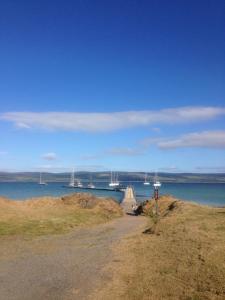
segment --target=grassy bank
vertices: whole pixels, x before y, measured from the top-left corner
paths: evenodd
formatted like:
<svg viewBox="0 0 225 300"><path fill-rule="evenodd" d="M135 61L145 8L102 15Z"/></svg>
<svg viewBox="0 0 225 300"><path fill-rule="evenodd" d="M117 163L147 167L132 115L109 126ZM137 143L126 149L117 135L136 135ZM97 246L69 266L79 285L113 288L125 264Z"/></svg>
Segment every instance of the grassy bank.
<svg viewBox="0 0 225 300"><path fill-rule="evenodd" d="M121 216L122 212L119 205L113 199L101 199L88 194L76 194L72 195L66 196L60 198L44 197L23 201L13 201L2 198L0 198L0 237L5 236L19 235L20 236L29 236L31 237L48 234L58 234L66 232L75 227L79 226L99 224L107 221L113 218Z"/></svg>
<svg viewBox="0 0 225 300"><path fill-rule="evenodd" d="M160 216L158 219L154 217L154 203L150 202L146 207L145 213L148 217L149 226L146 228L145 232L125 240L115 249L115 253L117 260L109 267L110 271L114 270L114 276L112 282L105 288L97 293L96 299L147 299L151 300L166 299L201 300L225 299L225 208L212 208L195 204L187 203L168 197L162 197L159 202Z"/></svg>

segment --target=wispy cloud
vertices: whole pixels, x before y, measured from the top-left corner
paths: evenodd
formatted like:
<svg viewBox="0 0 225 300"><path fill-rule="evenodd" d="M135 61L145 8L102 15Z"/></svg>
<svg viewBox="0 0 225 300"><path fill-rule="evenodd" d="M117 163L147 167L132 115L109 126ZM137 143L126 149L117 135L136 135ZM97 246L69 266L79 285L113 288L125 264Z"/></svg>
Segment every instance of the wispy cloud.
<svg viewBox="0 0 225 300"><path fill-rule="evenodd" d="M207 173L206 172L210 173L214 172L215 173L225 173L225 165L221 166L200 166L196 167L194 171L201 172Z"/></svg>
<svg viewBox="0 0 225 300"><path fill-rule="evenodd" d="M170 138L147 138L142 141L142 144L146 147L150 145L155 145L159 148L164 149L187 148L194 148L198 147L203 148L225 148L225 131L221 130L216 130L218 131L208 131L196 132L185 134L175 138L174 137Z"/></svg>
<svg viewBox="0 0 225 300"><path fill-rule="evenodd" d="M90 113L68 112L8 112L0 115L0 120L12 122L16 126L20 128L27 129L36 128L46 130L82 131L91 132L104 132L140 126L145 126L153 124L173 124L193 122L198 122L213 119L220 116L225 115L225 107L180 107L176 108L151 111L130 111L106 113Z"/></svg>
<svg viewBox="0 0 225 300"><path fill-rule="evenodd" d="M0 151L0 156L3 156L8 154L8 152L6 151Z"/></svg>
<svg viewBox="0 0 225 300"><path fill-rule="evenodd" d="M104 155L101 153L97 153L99 154L95 154L91 155L92 154L88 155L90 154L85 154L81 156L80 157L81 160L95 160L99 159Z"/></svg>
<svg viewBox="0 0 225 300"><path fill-rule="evenodd" d="M152 131L156 133L160 133L161 131L161 129L157 127L154 127L153 126Z"/></svg>
<svg viewBox="0 0 225 300"><path fill-rule="evenodd" d="M83 160L96 160L101 159L105 157L116 156L136 156L143 155L146 151L146 149L139 147L134 148L130 147L113 147L115 148L108 149L98 153L91 155L82 155L80 158Z"/></svg>
<svg viewBox="0 0 225 300"><path fill-rule="evenodd" d="M144 152L145 149L137 148L123 147L125 148L121 147L117 147L119 148L113 148L111 149L106 151L105 153L106 155L117 156L136 156L144 154L145 150Z"/></svg>
<svg viewBox="0 0 225 300"><path fill-rule="evenodd" d="M166 172L179 172L180 170L178 167L174 166L170 166L168 167L162 167L158 169L159 171Z"/></svg>
<svg viewBox="0 0 225 300"><path fill-rule="evenodd" d="M178 137L160 137L156 138L152 137L142 140L134 147L117 147L105 150L101 152L91 155L85 155L81 156L81 160L96 160L104 158L102 157L115 156L137 156L146 154L150 146L155 146L161 149L191 148L197 148L195 147L206 148L225 148L225 131L221 130L215 131L206 131L190 133L182 135ZM179 171L176 167L171 166L161 170L164 171Z"/></svg>
<svg viewBox="0 0 225 300"><path fill-rule="evenodd" d="M25 129L30 129L31 127L31 126L22 122L17 122L16 125L17 128L20 129L18 128Z"/></svg>
<svg viewBox="0 0 225 300"><path fill-rule="evenodd" d="M57 157L56 153L52 152L48 152L50 153L46 153L41 156L41 158L45 160L52 161L57 159Z"/></svg>
<svg viewBox="0 0 225 300"><path fill-rule="evenodd" d="M35 167L30 169L30 171L47 172L60 173L58 172L69 173L71 172L73 168L70 166L58 165L45 164L36 166ZM95 164L91 165L84 164L86 165L77 165L75 166L75 170L79 172L82 171L93 171L91 172L98 171L107 170L107 169L104 165L100 165Z"/></svg>
<svg viewBox="0 0 225 300"><path fill-rule="evenodd" d="M42 164L44 165L40 165L37 167L34 168L37 169L39 171L50 171L55 168L50 164Z"/></svg>
<svg viewBox="0 0 225 300"><path fill-rule="evenodd" d="M171 148L195 147L214 148L225 148L225 131L202 131L204 132L199 132L191 133L183 135L176 139L166 140L168 141L162 141L158 143L158 147L166 149Z"/></svg>

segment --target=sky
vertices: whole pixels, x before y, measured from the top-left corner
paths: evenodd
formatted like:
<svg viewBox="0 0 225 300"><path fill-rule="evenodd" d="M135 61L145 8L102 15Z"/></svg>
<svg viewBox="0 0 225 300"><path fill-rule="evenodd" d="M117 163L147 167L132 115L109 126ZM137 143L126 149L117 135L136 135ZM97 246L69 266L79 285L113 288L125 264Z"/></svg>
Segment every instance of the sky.
<svg viewBox="0 0 225 300"><path fill-rule="evenodd" d="M81 170L100 171L105 170L183 172L225 172L225 4L224 0L129 0L82 0L46 1L1 0L0 5L0 171L48 171L57 172L74 168Z"/></svg>

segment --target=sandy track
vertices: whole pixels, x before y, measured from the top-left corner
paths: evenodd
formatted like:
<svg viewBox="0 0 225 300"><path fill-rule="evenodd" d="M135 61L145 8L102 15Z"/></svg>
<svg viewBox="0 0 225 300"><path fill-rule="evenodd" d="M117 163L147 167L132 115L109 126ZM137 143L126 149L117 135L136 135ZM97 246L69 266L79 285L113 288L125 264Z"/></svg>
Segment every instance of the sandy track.
<svg viewBox="0 0 225 300"><path fill-rule="evenodd" d="M65 300L76 299L87 299L88 295L98 286L103 284L111 279L111 274L106 273L103 267L116 258L112 256L112 245L129 234L135 233L140 230L145 226L146 220L144 217L136 217L127 215L103 225L99 225L91 228L82 228L65 235L43 237L30 241L25 241L20 239L12 240L2 240L0 247L0 300L18 300L61 299Z"/></svg>

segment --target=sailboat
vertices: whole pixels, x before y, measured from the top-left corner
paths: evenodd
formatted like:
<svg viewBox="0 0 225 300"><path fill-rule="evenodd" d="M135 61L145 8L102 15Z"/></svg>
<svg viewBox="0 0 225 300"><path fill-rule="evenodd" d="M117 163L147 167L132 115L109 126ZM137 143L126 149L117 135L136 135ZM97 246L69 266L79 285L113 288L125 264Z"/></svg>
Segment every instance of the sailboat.
<svg viewBox="0 0 225 300"><path fill-rule="evenodd" d="M90 174L90 181L88 185L88 188L93 188L94 190L95 186L95 184L94 186L92 179L92 174Z"/></svg>
<svg viewBox="0 0 225 300"><path fill-rule="evenodd" d="M158 177L157 172L155 174L154 181L153 185L155 189L159 189L157 188L161 187L161 184L159 180L158 181Z"/></svg>
<svg viewBox="0 0 225 300"><path fill-rule="evenodd" d="M74 170L73 168L71 175L69 185L69 187L75 187L74 176Z"/></svg>
<svg viewBox="0 0 225 300"><path fill-rule="evenodd" d="M109 184L110 187L115 187L119 186L118 175L116 177L116 173L115 175L111 170L111 180Z"/></svg>
<svg viewBox="0 0 225 300"><path fill-rule="evenodd" d="M145 185L150 185L150 183L151 182L147 181L147 173L145 173L145 179L143 183Z"/></svg>
<svg viewBox="0 0 225 300"><path fill-rule="evenodd" d="M81 181L77 179L75 179L75 173L74 168L73 168L70 179L69 186L70 187L74 187L72 188L79 187L83 187L83 185Z"/></svg>
<svg viewBox="0 0 225 300"><path fill-rule="evenodd" d="M111 179L109 185L110 187L114 187L115 185L115 183L113 179L113 173L111 170Z"/></svg>
<svg viewBox="0 0 225 300"><path fill-rule="evenodd" d="M120 183L118 179L118 173L116 173L115 176L115 186L119 186L120 184Z"/></svg>
<svg viewBox="0 0 225 300"><path fill-rule="evenodd" d="M80 188L84 187L83 186L82 182L79 180L75 181L77 182L76 186Z"/></svg>
<svg viewBox="0 0 225 300"><path fill-rule="evenodd" d="M47 185L47 183L42 180L42 173L40 172L39 185Z"/></svg>
<svg viewBox="0 0 225 300"><path fill-rule="evenodd" d="M120 181L119 183L118 177L118 173L113 173L111 170L111 180L109 184L109 186L116 189L116 190L121 188Z"/></svg>

